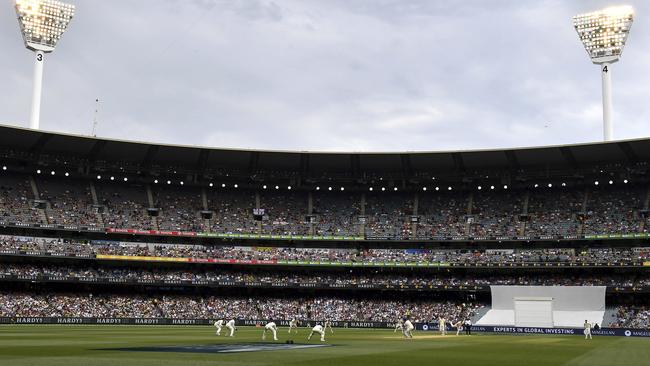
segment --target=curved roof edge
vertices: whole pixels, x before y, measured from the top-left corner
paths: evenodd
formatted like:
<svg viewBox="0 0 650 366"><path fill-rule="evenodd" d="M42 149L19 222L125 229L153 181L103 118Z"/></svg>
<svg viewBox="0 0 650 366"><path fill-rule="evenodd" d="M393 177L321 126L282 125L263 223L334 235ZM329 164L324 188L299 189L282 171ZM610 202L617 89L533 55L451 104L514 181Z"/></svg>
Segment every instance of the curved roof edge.
<svg viewBox="0 0 650 366"><path fill-rule="evenodd" d="M627 139L608 142L580 143L576 144L466 150L371 152L265 150L259 149L243 149L156 143L141 141L114 139L48 131L42 131L0 124L0 147L39 153L73 155L101 160L131 161L135 162L154 161L164 164L195 166L200 159L206 160L204 164L226 168L254 163L259 168L287 170L301 170L306 158L310 168L326 171L330 168L334 170L389 171L398 171L406 169L429 171L453 169L460 170L479 168L518 168L530 166L576 166L587 164L650 161L650 138Z"/></svg>

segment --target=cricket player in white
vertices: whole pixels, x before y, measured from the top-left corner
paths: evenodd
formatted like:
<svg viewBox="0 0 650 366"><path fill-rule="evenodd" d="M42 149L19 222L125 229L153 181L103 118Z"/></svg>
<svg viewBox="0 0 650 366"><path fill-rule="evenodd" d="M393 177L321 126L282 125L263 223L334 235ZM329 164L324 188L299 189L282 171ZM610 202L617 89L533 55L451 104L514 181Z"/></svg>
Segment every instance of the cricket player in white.
<svg viewBox="0 0 650 366"><path fill-rule="evenodd" d="M214 323L214 325L216 328L216 335L219 336L221 335L221 331L223 326L224 321L221 318Z"/></svg>
<svg viewBox="0 0 650 366"><path fill-rule="evenodd" d="M273 335L273 340L275 341L279 340L277 338L277 328L276 323L275 323L271 321L264 326L264 332L263 330L262 340L265 340L267 331L270 331Z"/></svg>
<svg viewBox="0 0 650 366"><path fill-rule="evenodd" d="M403 332L404 326L403 328L404 323L402 319L399 319L395 326L394 333L399 329L399 330Z"/></svg>
<svg viewBox="0 0 650 366"><path fill-rule="evenodd" d="M320 338L320 339L323 343L325 340L325 332L323 326L322 326L319 324L317 324L317 325L313 327L311 332L309 336L308 335L308 340L310 340L314 333L319 333L321 337Z"/></svg>
<svg viewBox="0 0 650 366"><path fill-rule="evenodd" d="M464 321L460 320L455 323L451 323L453 324L451 325L457 329L456 336L460 336L459 335L463 328L463 322Z"/></svg>
<svg viewBox="0 0 650 366"><path fill-rule="evenodd" d="M289 323L289 329L288 333L290 334L293 328L294 331L295 330L296 335L298 332L298 323L297 319L293 318Z"/></svg>
<svg viewBox="0 0 650 366"><path fill-rule="evenodd" d="M585 319L584 327L584 331L583 331L585 335L585 339L592 339L591 329L593 325L586 320Z"/></svg>
<svg viewBox="0 0 650 366"><path fill-rule="evenodd" d="M325 331L329 328L330 331L333 335L334 331L333 330L331 321L327 320L324 323L324 331Z"/></svg>
<svg viewBox="0 0 650 366"><path fill-rule="evenodd" d="M441 334L442 335L446 335L446 322L445 318L441 317L439 317L439 330Z"/></svg>
<svg viewBox="0 0 650 366"><path fill-rule="evenodd" d="M413 338L412 333L412 329L413 331L414 327L412 323L408 318L404 323L403 326L403 334L405 338Z"/></svg>
<svg viewBox="0 0 650 366"><path fill-rule="evenodd" d="M227 327L230 331L229 337L233 337L234 335L235 329L236 331L235 321L233 318L226 323L226 329Z"/></svg>

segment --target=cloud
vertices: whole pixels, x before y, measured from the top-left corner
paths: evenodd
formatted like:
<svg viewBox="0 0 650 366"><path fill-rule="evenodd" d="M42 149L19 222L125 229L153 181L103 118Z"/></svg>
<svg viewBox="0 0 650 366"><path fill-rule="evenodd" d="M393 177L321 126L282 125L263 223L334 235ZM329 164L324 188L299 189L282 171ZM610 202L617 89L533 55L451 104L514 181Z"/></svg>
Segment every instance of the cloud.
<svg viewBox="0 0 650 366"><path fill-rule="evenodd" d="M108 137L186 144L275 149L378 151L465 149L597 141L601 139L600 80L597 67L591 65L570 24L571 15L606 5L605 0L586 3L551 0L533 2L491 1L362 0L358 1L232 0L102 1L76 1L79 11L57 50L46 58L42 121L43 129L86 134L90 133L96 97L102 100L98 135ZM627 138L648 135L650 73L646 72L650 58L650 22L641 21L650 4L633 0L638 16L621 62L613 66L616 137ZM32 56L23 48L14 15L9 10L0 12L0 43L4 44L0 78L0 121L27 124L31 94Z"/></svg>

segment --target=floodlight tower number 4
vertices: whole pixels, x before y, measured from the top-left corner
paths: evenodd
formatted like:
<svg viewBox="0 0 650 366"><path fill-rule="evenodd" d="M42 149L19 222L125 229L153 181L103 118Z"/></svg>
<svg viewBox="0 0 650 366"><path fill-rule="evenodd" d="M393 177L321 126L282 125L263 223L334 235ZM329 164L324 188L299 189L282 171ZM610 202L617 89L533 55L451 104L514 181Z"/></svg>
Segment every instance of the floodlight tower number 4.
<svg viewBox="0 0 650 366"><path fill-rule="evenodd" d="M634 17L634 12L631 6L618 6L579 15L573 17L573 24L581 40L593 63L599 65L601 69L602 83L603 113L603 122L604 140L609 141L613 139L612 104L611 65L619 60L626 42Z"/></svg>

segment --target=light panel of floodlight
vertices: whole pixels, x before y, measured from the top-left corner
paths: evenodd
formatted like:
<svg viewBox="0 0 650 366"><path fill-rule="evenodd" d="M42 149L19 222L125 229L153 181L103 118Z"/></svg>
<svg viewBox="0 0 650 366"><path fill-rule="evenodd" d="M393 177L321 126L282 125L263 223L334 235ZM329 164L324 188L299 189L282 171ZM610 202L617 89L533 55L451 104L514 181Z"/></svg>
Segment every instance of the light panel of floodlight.
<svg viewBox="0 0 650 366"><path fill-rule="evenodd" d="M631 6L622 6L618 7L613 7L593 12L578 15L573 17L574 26L585 48L593 62L597 64L601 63L617 61L621 55L627 39L634 17L634 12Z"/></svg>
<svg viewBox="0 0 650 366"><path fill-rule="evenodd" d="M52 0L16 0L15 7L24 41L27 48L34 50L39 50L45 52L52 52L68 25L74 15L75 9L74 5Z"/></svg>

